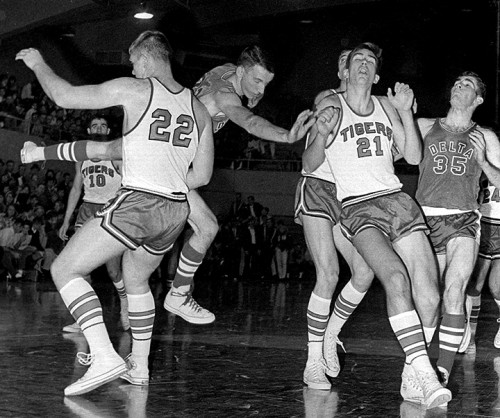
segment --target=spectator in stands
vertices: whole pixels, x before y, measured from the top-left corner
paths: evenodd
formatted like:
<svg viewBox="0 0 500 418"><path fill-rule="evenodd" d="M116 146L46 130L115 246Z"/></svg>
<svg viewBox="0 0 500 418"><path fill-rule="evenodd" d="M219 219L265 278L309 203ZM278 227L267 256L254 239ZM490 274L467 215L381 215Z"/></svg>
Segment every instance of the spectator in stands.
<svg viewBox="0 0 500 418"><path fill-rule="evenodd" d="M277 221L277 228L274 235L273 240L273 245L275 252L275 257L278 279L282 280L287 278L288 272L288 257L290 249L292 244L291 237L288 232L287 228L282 220Z"/></svg>

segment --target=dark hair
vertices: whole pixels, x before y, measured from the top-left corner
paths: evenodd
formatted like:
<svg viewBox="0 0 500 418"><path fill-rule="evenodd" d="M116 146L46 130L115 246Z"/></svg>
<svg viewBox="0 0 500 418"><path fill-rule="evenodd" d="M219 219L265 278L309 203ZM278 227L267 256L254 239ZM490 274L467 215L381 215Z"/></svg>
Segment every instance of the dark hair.
<svg viewBox="0 0 500 418"><path fill-rule="evenodd" d="M237 61L237 66L248 67L252 67L256 65L260 65L269 72L274 74L274 64L271 59L267 52L258 46L254 45L248 47L243 50L239 57Z"/></svg>
<svg viewBox="0 0 500 418"><path fill-rule="evenodd" d="M155 58L168 62L173 51L169 42L165 35L159 31L148 30L141 33L129 47L129 53L132 54L136 50L143 50Z"/></svg>
<svg viewBox="0 0 500 418"><path fill-rule="evenodd" d="M363 42L352 49L347 59L346 68L350 68L351 63L353 55L362 49L366 49L370 51L375 55L376 61L376 73L379 74L382 64L382 49L377 45L373 43L369 42Z"/></svg>
<svg viewBox="0 0 500 418"><path fill-rule="evenodd" d="M464 77L472 77L476 79L477 83L477 87L478 89L477 94L483 98L484 99L486 95L486 85L482 79L481 79L477 73L470 71L466 71L461 74L460 74L459 78Z"/></svg>

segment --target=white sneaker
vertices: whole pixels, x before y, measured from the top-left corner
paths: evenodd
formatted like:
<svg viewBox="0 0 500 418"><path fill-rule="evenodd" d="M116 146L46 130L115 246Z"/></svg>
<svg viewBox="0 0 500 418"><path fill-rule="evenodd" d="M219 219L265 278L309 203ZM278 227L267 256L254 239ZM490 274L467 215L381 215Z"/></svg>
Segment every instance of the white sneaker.
<svg viewBox="0 0 500 418"><path fill-rule="evenodd" d="M345 349L342 342L339 340L337 331L327 327L324 338L323 345L323 355L325 360L326 366L326 374L331 377L337 377L340 371L340 365L338 356L337 351L337 345L340 345L345 353Z"/></svg>
<svg viewBox="0 0 500 418"><path fill-rule="evenodd" d="M131 353L124 359L127 365L128 371L119 377L123 379L134 385L140 386L144 386L149 385L149 371L146 363L146 367L139 367L137 363L136 363Z"/></svg>
<svg viewBox="0 0 500 418"><path fill-rule="evenodd" d="M202 308L191 296L191 292L185 293L176 292L173 287L167 294L164 303L164 308L168 311L180 316L188 322L195 324L209 324L215 321L215 315L206 309Z"/></svg>
<svg viewBox="0 0 500 418"><path fill-rule="evenodd" d="M64 392L65 396L71 396L83 394L91 391L104 384L116 379L121 375L127 372L127 368L124 360L113 350L104 352L100 351L95 354L78 353L77 356L80 363L84 365L90 365L88 371L77 381L65 388Z"/></svg>
<svg viewBox="0 0 500 418"><path fill-rule="evenodd" d="M433 371L423 371L419 370L421 371L416 371L416 375L422 389L424 397L424 403L428 409L440 406L446 405L452 398L451 391L443 387L439 381L435 372Z"/></svg>
<svg viewBox="0 0 500 418"><path fill-rule="evenodd" d="M466 314L465 322L466 320L464 333L459 347L458 349L458 353L465 353L470 343L471 339L471 333L470 318L472 310L472 298L466 295L465 308L465 316Z"/></svg>
<svg viewBox="0 0 500 418"><path fill-rule="evenodd" d="M20 153L22 163L24 164L28 164L33 162L36 161L34 155L35 151L38 147L35 143L30 141L26 141Z"/></svg>
<svg viewBox="0 0 500 418"><path fill-rule="evenodd" d="M309 388L313 389L326 390L330 390L331 384L327 378L325 374L326 366L323 359L311 359L307 361L303 376L303 381Z"/></svg>
<svg viewBox="0 0 500 418"><path fill-rule="evenodd" d="M17 271L15 275L15 278L18 279L22 278L24 274L23 269L22 271L21 269Z"/></svg>
<svg viewBox="0 0 500 418"><path fill-rule="evenodd" d="M400 391L401 396L405 401L422 404L424 403L424 396L423 391L418 380L413 367L409 364L405 363L402 374L402 381Z"/></svg>
<svg viewBox="0 0 500 418"><path fill-rule="evenodd" d="M80 325L76 322L75 322L72 324L64 326L62 330L63 332L74 333L82 333Z"/></svg>

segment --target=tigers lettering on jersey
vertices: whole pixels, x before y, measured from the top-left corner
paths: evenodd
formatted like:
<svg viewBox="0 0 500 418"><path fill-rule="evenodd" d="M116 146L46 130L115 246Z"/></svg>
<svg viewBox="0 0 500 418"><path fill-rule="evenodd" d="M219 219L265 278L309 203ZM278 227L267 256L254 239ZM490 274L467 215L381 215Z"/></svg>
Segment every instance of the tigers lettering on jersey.
<svg viewBox="0 0 500 418"><path fill-rule="evenodd" d="M93 166L88 166L82 169L82 175L85 179L88 175L95 174L105 174L111 176L109 177L114 177L115 175L115 170L112 168L102 165L91 165Z"/></svg>
<svg viewBox="0 0 500 418"><path fill-rule="evenodd" d="M392 131L391 127L379 122L366 122L362 123L356 123L345 128L340 131L339 133L344 143L349 139L357 138L362 135L373 134L377 134L385 136L390 142L392 139Z"/></svg>

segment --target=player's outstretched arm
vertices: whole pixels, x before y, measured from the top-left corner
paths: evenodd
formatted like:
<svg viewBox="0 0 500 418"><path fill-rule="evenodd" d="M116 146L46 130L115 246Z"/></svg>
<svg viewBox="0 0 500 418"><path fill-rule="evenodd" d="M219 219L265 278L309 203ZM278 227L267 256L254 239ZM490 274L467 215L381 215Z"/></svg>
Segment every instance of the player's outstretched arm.
<svg viewBox="0 0 500 418"><path fill-rule="evenodd" d="M287 143L291 143L301 139L307 132L307 131L314 122L307 119L313 114L308 110L301 113L294 124L291 131L284 129L273 124L263 117L256 115L251 111L242 105L240 98L235 93L218 93L216 97L216 104L230 120L247 131L249 133L259 138L275 142Z"/></svg>
<svg viewBox="0 0 500 418"><path fill-rule="evenodd" d="M34 142L28 141L24 143L24 147L21 151L21 160L23 164L31 163L36 161L57 160L78 162L91 159L106 160L122 160L122 137L111 141L94 141L86 140L41 147L37 146Z"/></svg>

